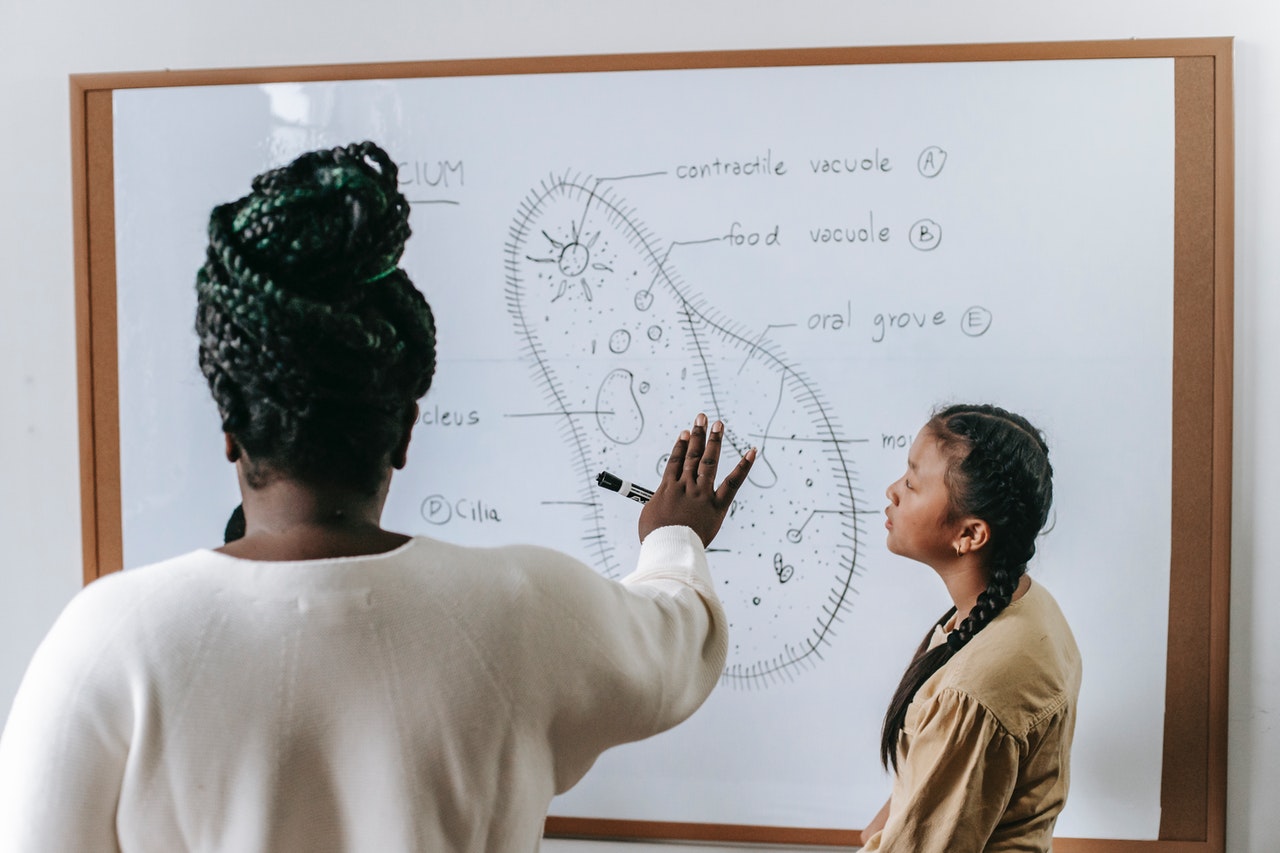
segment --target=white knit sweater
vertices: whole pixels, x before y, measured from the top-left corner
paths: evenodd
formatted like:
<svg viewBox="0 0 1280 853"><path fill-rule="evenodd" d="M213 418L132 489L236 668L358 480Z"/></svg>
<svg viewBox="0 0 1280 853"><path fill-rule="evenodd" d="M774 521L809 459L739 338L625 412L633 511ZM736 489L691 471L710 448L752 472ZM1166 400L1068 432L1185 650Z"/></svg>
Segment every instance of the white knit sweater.
<svg viewBox="0 0 1280 853"><path fill-rule="evenodd" d="M673 727L699 707L718 679L727 649L726 621L711 584L701 541L686 527L654 531L642 545L638 570L617 584L563 554L533 547L463 548L420 537L387 554L332 560L278 563L246 561L204 550L93 582L71 602L37 652L19 691L0 744L0 849L8 853L246 852L536 851L550 798L578 781L603 749Z"/></svg>

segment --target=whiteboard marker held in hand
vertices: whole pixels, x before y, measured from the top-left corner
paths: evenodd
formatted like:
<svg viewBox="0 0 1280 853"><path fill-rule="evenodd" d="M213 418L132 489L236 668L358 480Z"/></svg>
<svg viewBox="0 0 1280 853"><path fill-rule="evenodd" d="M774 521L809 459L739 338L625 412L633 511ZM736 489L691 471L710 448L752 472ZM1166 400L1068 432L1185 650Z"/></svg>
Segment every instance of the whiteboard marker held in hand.
<svg viewBox="0 0 1280 853"><path fill-rule="evenodd" d="M608 472L601 472L597 478L597 484L602 487L619 493L623 496L641 503L646 503L653 495L653 491L622 479Z"/></svg>

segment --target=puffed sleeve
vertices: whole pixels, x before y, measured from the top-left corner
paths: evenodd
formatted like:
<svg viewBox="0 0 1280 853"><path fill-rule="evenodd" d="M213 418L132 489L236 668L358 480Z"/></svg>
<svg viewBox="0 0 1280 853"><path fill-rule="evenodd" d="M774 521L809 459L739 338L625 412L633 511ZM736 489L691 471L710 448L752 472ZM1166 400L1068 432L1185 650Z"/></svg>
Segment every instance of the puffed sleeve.
<svg viewBox="0 0 1280 853"><path fill-rule="evenodd" d="M648 737L682 722L703 703L719 679L728 650L727 621L711 581L701 540L690 528L674 526L652 531L641 545L637 569L619 583L606 580L585 567L570 573L571 565L545 566L538 575L554 615L538 629L531 627L525 634L528 670L541 669L545 674L540 680L520 679L523 696L515 702L526 710L540 705L551 709L548 732L554 757L556 792L567 790L586 772L605 748Z"/></svg>
<svg viewBox="0 0 1280 853"><path fill-rule="evenodd" d="M1016 780L1022 746L981 703L961 691L945 688L928 698L919 698L909 707L899 750L898 770L892 795L890 815L882 832L870 839L864 850L898 853L982 853L1011 798Z"/></svg>

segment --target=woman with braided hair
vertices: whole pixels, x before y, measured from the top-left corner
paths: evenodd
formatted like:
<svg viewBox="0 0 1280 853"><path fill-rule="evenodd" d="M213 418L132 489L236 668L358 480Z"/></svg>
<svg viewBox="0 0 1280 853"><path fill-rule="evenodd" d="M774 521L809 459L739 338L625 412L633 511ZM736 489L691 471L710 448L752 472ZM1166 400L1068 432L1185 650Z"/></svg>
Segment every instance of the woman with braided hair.
<svg viewBox="0 0 1280 853"><path fill-rule="evenodd" d="M550 799L578 781L604 749L672 727L697 709L717 682L727 651L726 623L704 556L755 456L750 451L716 487L723 424L699 416L677 439L660 485L640 514L638 568L617 583L564 554L529 546L467 548L383 529L380 520L393 471L405 465L411 429L435 368L435 323L429 306L398 264L410 226L394 163L374 143L312 152L255 179L251 194L212 211L206 260L197 277L199 361L221 416L226 455L240 478L243 518L232 518L224 545L108 576L86 587L66 608L31 663L0 741L0 849L10 853L61 851L280 853L536 850Z"/></svg>
<svg viewBox="0 0 1280 853"><path fill-rule="evenodd" d="M1044 438L1025 418L991 405L955 405L939 410L920 431L910 450L906 474L887 488L887 546L891 552L928 564L942 579L955 605L927 633L894 694L884 719L880 760L896 772L891 798L863 833L864 850L951 853L1051 850L1053 827L1067 797L1070 755L1082 663L1072 633L1051 594L1025 574L1038 536L1047 522L1052 498L1052 471Z"/></svg>

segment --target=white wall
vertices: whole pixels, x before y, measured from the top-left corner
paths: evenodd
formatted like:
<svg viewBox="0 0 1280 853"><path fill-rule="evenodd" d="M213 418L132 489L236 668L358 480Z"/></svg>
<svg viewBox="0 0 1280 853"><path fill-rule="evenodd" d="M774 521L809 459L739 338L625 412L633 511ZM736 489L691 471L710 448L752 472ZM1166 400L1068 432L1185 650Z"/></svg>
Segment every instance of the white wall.
<svg viewBox="0 0 1280 853"><path fill-rule="evenodd" d="M1271 611L1280 598L1280 575L1268 558L1262 533L1280 512L1280 442L1266 440L1280 417L1280 291L1276 236L1280 231L1280 109L1280 14L1271 0L1087 0L1050 4L1013 0L791 0L785 3L667 0L626 5L595 0L545 0L520 4L483 0L339 3L334 0L225 0L198 4L159 0L0 0L0 289L0 483L0 537L12 557L0 564L0 713L7 708L29 656L56 614L80 584L79 495L67 76L71 73L556 54L854 45L1212 36L1237 36L1235 92L1237 140L1235 418L1228 851L1280 850L1280 816L1274 807L1280 772L1280 624ZM611 845L551 841L544 849L566 853L615 849Z"/></svg>

